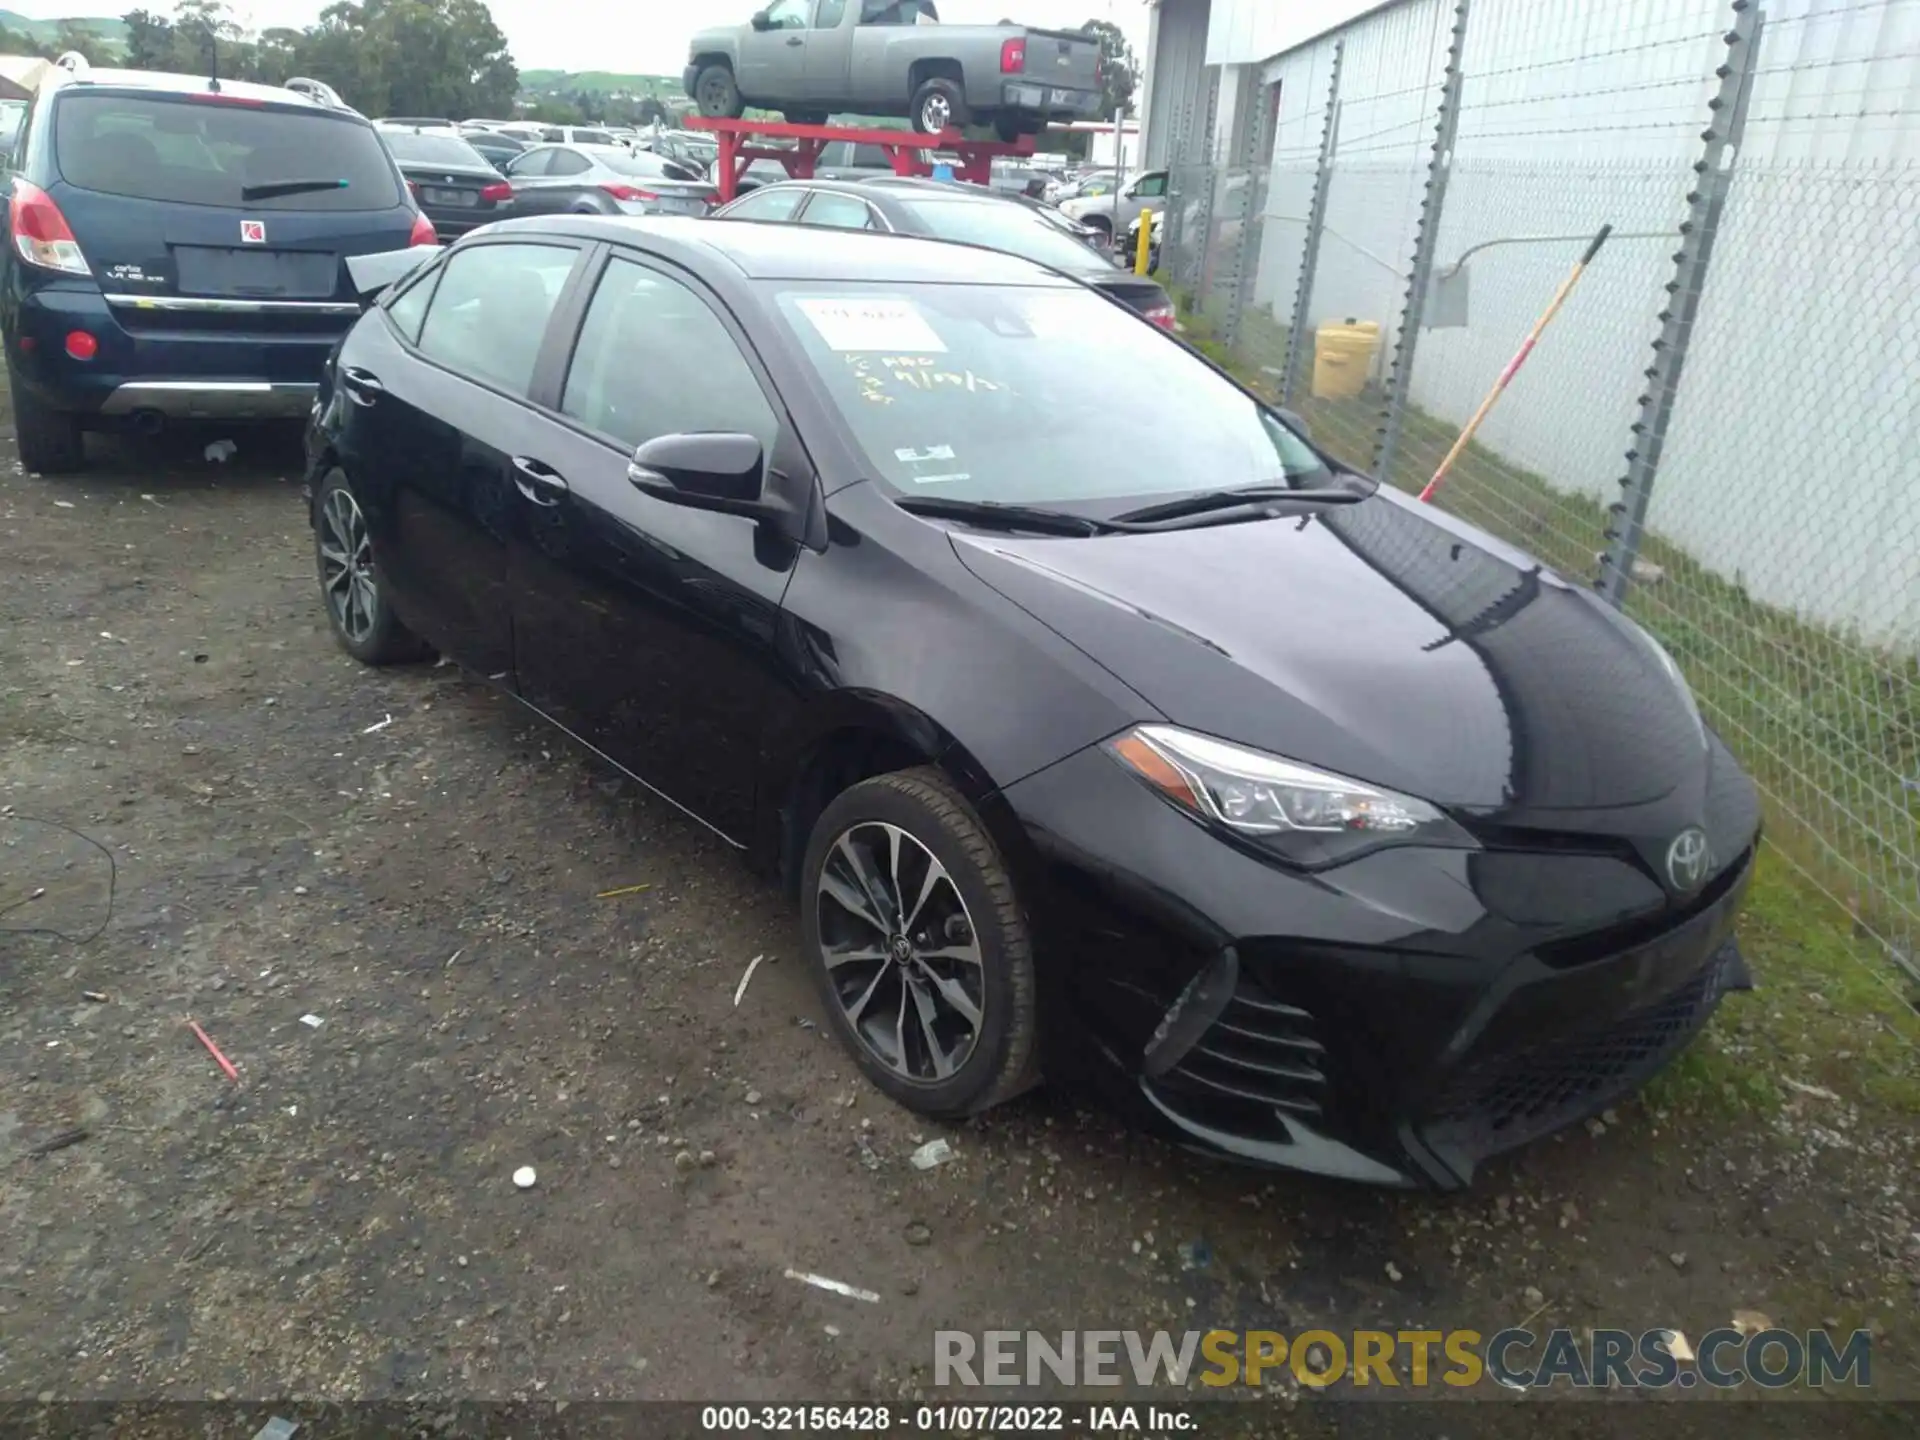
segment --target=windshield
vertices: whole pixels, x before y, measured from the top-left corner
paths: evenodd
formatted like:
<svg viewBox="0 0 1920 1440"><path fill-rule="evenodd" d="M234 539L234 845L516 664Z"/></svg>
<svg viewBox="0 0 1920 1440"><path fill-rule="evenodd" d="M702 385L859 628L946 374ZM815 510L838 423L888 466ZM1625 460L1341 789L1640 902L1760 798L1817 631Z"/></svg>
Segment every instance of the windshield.
<svg viewBox="0 0 1920 1440"><path fill-rule="evenodd" d="M866 461L869 474L906 493L1029 505L1172 495L1260 483L1325 483L1328 472L1313 451L1259 404L1177 342L1112 302L1086 289L923 284L794 286L788 281L775 293L778 309Z"/></svg>
<svg viewBox="0 0 1920 1440"><path fill-rule="evenodd" d="M212 206L241 207L243 189L304 181L332 181L323 189L259 196L243 202L253 210L362 211L390 209L402 203L392 163L373 128L365 122L319 110L96 93L77 86L60 96L54 113L55 164L63 178L75 187L141 199Z"/></svg>
<svg viewBox="0 0 1920 1440"><path fill-rule="evenodd" d="M398 162L415 164L477 166L485 164L477 152L466 140L445 134L417 134L406 131L385 134L387 146Z"/></svg>
<svg viewBox="0 0 1920 1440"><path fill-rule="evenodd" d="M1016 204L958 198L950 199L916 197L899 201L902 208L923 224L933 235L1014 254L1047 266L1081 274L1093 269L1111 269L1110 263L1095 251Z"/></svg>

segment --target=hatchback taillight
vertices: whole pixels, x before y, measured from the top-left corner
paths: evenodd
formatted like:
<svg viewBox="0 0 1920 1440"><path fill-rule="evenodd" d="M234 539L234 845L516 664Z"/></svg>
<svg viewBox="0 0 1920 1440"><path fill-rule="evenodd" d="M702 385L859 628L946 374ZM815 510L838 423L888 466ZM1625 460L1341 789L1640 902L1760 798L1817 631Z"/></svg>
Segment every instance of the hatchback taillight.
<svg viewBox="0 0 1920 1440"><path fill-rule="evenodd" d="M1000 55L1000 69L1003 74L1023 73L1025 60L1025 38L1011 38L1002 43Z"/></svg>
<svg viewBox="0 0 1920 1440"><path fill-rule="evenodd" d="M425 214L416 214L408 246L430 246L439 244L437 233L431 220Z"/></svg>
<svg viewBox="0 0 1920 1440"><path fill-rule="evenodd" d="M89 275L90 269L68 224L59 208L47 193L24 179L13 180L12 229L14 247L23 260L38 267L69 274Z"/></svg>
<svg viewBox="0 0 1920 1440"><path fill-rule="evenodd" d="M618 183L607 183L600 186L603 191L615 200L625 202L656 201L660 198L658 193Z"/></svg>
<svg viewBox="0 0 1920 1440"><path fill-rule="evenodd" d="M498 203L509 201L514 197L511 185L503 181L491 183L483 186L479 193L479 197L483 202Z"/></svg>

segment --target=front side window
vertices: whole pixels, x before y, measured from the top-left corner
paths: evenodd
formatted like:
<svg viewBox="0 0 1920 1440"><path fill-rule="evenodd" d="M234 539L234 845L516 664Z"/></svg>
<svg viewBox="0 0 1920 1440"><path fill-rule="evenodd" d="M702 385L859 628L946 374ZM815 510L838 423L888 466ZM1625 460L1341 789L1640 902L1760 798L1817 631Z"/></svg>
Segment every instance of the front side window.
<svg viewBox="0 0 1920 1440"><path fill-rule="evenodd" d="M1110 301L1083 288L924 284L840 285L779 283L775 304L875 478L909 494L1040 505L1139 497L1155 498L1255 483L1328 483L1325 468L1313 450L1258 402L1177 342Z"/></svg>
<svg viewBox="0 0 1920 1440"><path fill-rule="evenodd" d="M535 178L548 174L548 167L556 151L549 149L537 149L520 154L509 163L506 173L516 178Z"/></svg>
<svg viewBox="0 0 1920 1440"><path fill-rule="evenodd" d="M591 163L586 156L572 150L555 150L544 173L549 176L560 177L584 173L591 168Z"/></svg>
<svg viewBox="0 0 1920 1440"><path fill-rule="evenodd" d="M1132 193L1135 198L1158 198L1166 195L1167 177L1163 172L1143 176L1134 187Z"/></svg>
<svg viewBox="0 0 1920 1440"><path fill-rule="evenodd" d="M847 0L818 0L815 12L813 26L817 29L829 29L837 27L845 16Z"/></svg>
<svg viewBox="0 0 1920 1440"><path fill-rule="evenodd" d="M567 246L514 243L477 245L450 255L429 306L419 342L420 351L440 363L522 397L528 394L547 325L578 252Z"/></svg>
<svg viewBox="0 0 1920 1440"><path fill-rule="evenodd" d="M753 434L771 452L777 428L774 412L737 343L704 300L684 284L618 256L610 260L590 302L574 353L561 404L564 413L629 448L664 434L715 431Z"/></svg>
<svg viewBox="0 0 1920 1440"><path fill-rule="evenodd" d="M809 225L849 229L874 229L870 209L864 201L855 196L822 191L814 193L802 215L802 223Z"/></svg>
<svg viewBox="0 0 1920 1440"><path fill-rule="evenodd" d="M372 126L316 108L298 109L98 92L75 85L55 101L54 159L61 177L78 188L145 200L268 211L366 211L390 209L403 203L391 160Z"/></svg>
<svg viewBox="0 0 1920 1440"><path fill-rule="evenodd" d="M803 189L796 187L772 187L761 189L743 197L725 210L721 218L782 222L790 221L806 193Z"/></svg>
<svg viewBox="0 0 1920 1440"><path fill-rule="evenodd" d="M808 21L806 0L778 0L766 10L768 30L806 29Z"/></svg>

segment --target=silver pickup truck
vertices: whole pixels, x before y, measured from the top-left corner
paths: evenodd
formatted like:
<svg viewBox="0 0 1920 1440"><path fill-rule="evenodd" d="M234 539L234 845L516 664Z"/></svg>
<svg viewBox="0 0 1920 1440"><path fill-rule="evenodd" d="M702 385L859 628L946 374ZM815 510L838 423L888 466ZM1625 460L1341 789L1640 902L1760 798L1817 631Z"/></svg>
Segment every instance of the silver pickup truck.
<svg viewBox="0 0 1920 1440"><path fill-rule="evenodd" d="M693 37L683 83L705 117L736 118L749 106L780 111L792 122L817 124L838 113L908 117L917 131L935 134L977 123L991 124L1006 140L1037 131L1051 120L1085 119L1097 115L1102 97L1098 41L1083 34L1010 25L939 25L933 0L774 0L746 25L705 29Z"/></svg>

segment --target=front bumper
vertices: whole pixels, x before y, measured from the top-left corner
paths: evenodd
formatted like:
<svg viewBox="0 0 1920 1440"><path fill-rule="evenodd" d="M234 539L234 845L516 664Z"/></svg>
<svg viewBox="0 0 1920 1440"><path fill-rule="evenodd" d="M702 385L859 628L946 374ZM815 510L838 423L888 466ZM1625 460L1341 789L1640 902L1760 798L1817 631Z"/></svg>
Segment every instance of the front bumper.
<svg viewBox="0 0 1920 1440"><path fill-rule="evenodd" d="M1537 851L1388 849L1313 875L1292 872L1219 840L1142 787L1095 747L1007 788L1003 799L1033 848L1022 883L1034 891L1050 1050L1127 1111L1177 1142L1246 1162L1388 1185L1464 1187L1480 1161L1593 1115L1637 1089L1691 1041L1727 992L1751 985L1731 931L1752 872L1759 813L1751 784L1719 750L1706 828L1722 864L1697 894L1674 898L1624 846L1550 846Z"/></svg>

